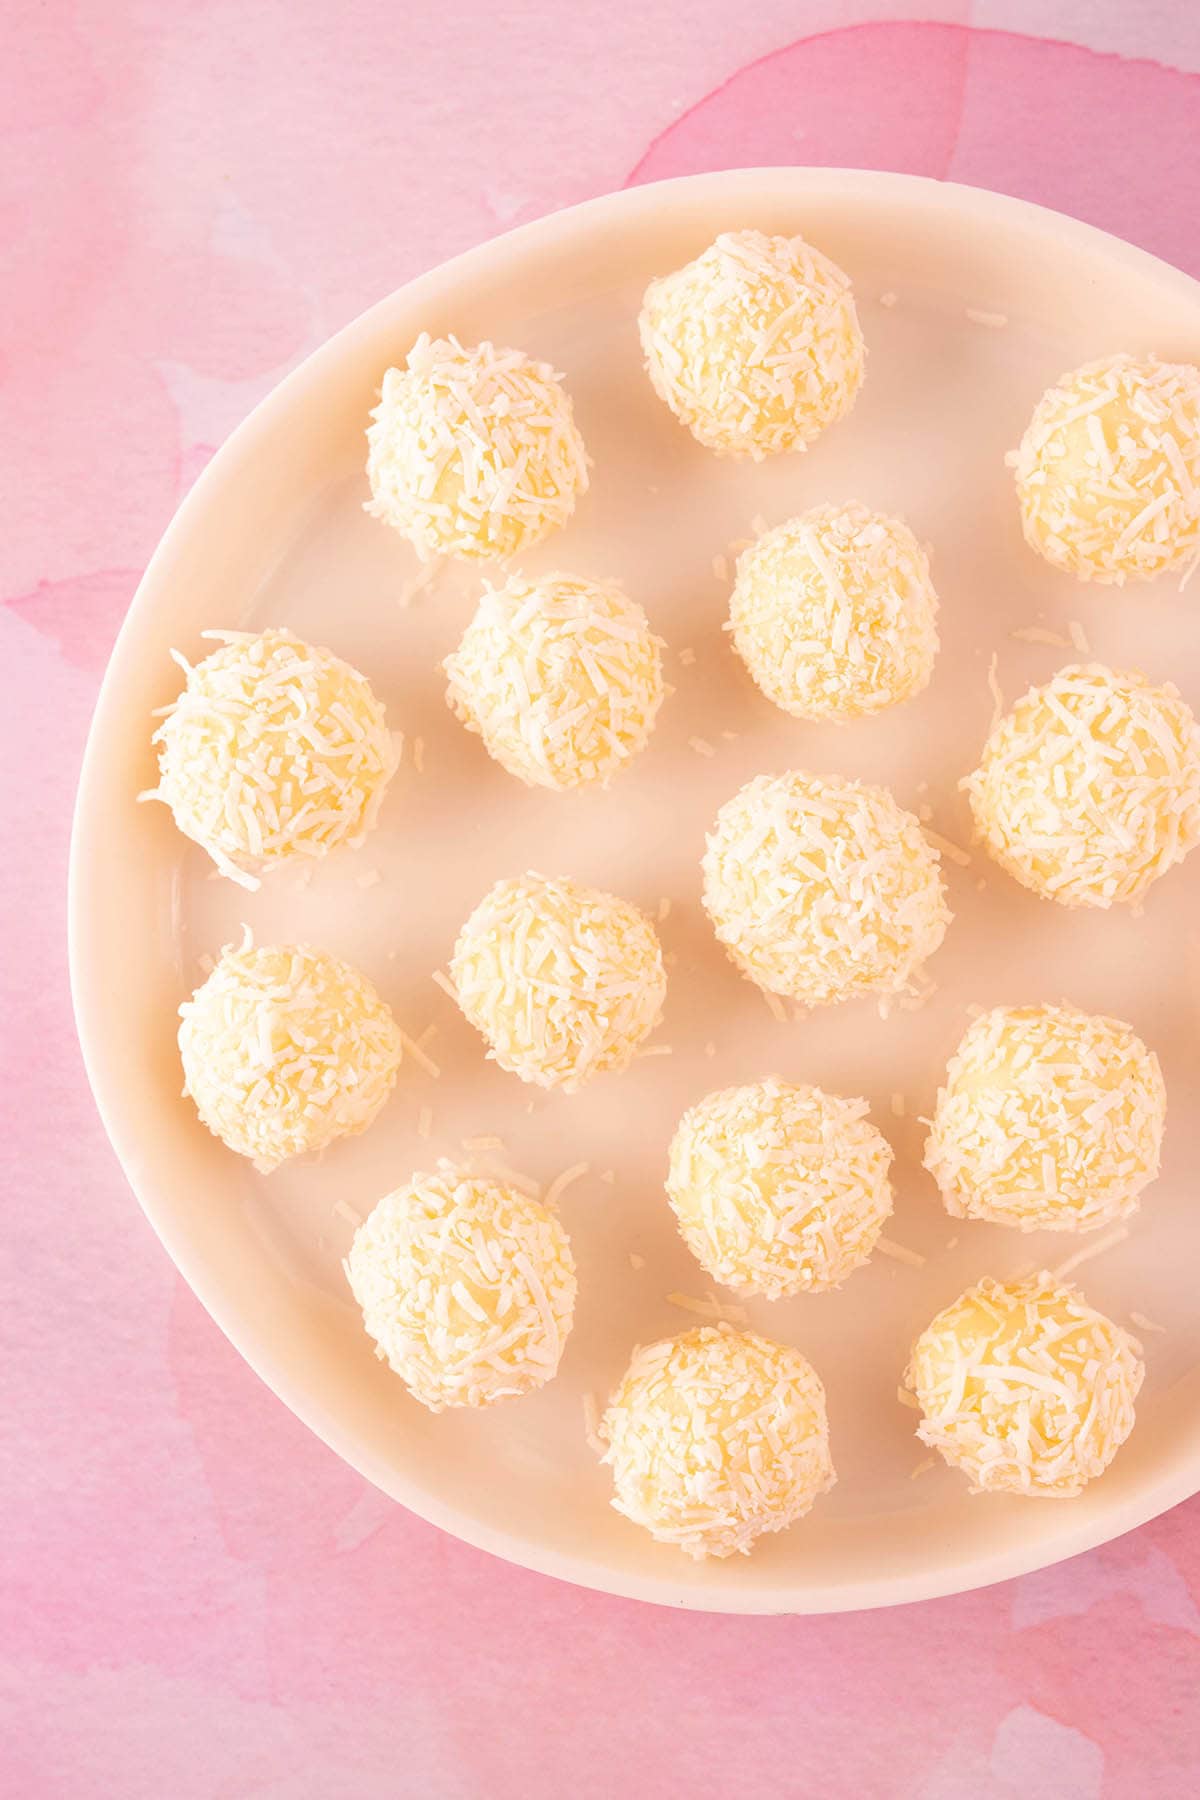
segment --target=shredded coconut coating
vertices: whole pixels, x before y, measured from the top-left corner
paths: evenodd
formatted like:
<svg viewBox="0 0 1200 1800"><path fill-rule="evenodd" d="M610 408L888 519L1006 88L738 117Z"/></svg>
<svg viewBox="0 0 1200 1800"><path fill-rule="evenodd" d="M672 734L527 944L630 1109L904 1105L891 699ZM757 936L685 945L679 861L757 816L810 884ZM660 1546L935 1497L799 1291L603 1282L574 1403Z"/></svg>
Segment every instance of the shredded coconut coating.
<svg viewBox="0 0 1200 1800"><path fill-rule="evenodd" d="M371 983L354 967L321 951L298 945L226 947L212 973L180 1009L179 1041L186 1087L207 1129L265 1173L292 1157L321 1150L340 1137L359 1134L370 1125L391 1092L402 1059L402 1038L391 1013Z"/></svg>
<svg viewBox="0 0 1200 1800"><path fill-rule="evenodd" d="M178 828L207 852L220 870L244 887L257 888L261 874L284 863L320 858L336 847L360 845L373 823L399 758L397 742L387 727L384 710L363 674L325 649L309 645L289 631L274 629L259 633L205 632L222 646L193 667L175 652L187 683L154 735L160 764L159 786L144 798L160 799L170 806Z"/></svg>
<svg viewBox="0 0 1200 1800"><path fill-rule="evenodd" d="M812 1005L838 1002L868 993L892 994L906 990L942 941L950 918L936 853L913 816L901 808L887 789L797 771L753 779L719 810L703 860L703 900L717 936L737 966L761 988Z"/></svg>
<svg viewBox="0 0 1200 1800"><path fill-rule="evenodd" d="M449 971L461 1010L487 1041L491 1059L526 1082L573 1092L598 1072L623 1070L660 1019L666 991L666 978L659 940L647 916L625 900L563 878L552 879L532 872L496 883L462 927Z"/></svg>
<svg viewBox="0 0 1200 1800"><path fill-rule="evenodd" d="M604 786L648 741L664 694L660 640L651 633L644 611L616 583L554 573L530 580L516 574L498 589L487 589L456 651L445 660L448 704L502 766L527 785L563 790L593 783Z"/></svg>
<svg viewBox="0 0 1200 1800"><path fill-rule="evenodd" d="M744 1294L774 1299L833 1288L869 1259L892 1206L890 1146L869 1121L867 1102L773 1079L711 1093L683 1116L670 1147L667 1192L685 1242L712 1277Z"/></svg>
<svg viewBox="0 0 1200 1800"><path fill-rule="evenodd" d="M1145 1373L1138 1340L1089 1305L1079 1289L1044 1272L1006 1284L986 1278L937 1315L917 1341L905 1379L923 1414L917 1436L970 1478L973 1493L999 1491L1049 1498L1070 1498L1107 1468L1134 1425L1134 1405Z"/></svg>
<svg viewBox="0 0 1200 1800"><path fill-rule="evenodd" d="M846 720L879 712L920 692L928 684L938 649L937 600L924 551L904 521L853 504L818 506L766 533L740 556L731 600L729 625L736 650L765 696L791 715L812 720Z"/></svg>
<svg viewBox="0 0 1200 1800"><path fill-rule="evenodd" d="M1128 1024L1063 1005L994 1008L972 1022L948 1066L946 1085L940 1090L924 1159L952 1216L1012 1225L1022 1230L1091 1231L1129 1216L1137 1209L1141 1192L1158 1174L1167 1097L1158 1061Z"/></svg>
<svg viewBox="0 0 1200 1800"><path fill-rule="evenodd" d="M414 1174L408 1182L379 1201L355 1235L344 1268L376 1350L420 1402L435 1413L449 1407L481 1407L537 1389L554 1377L572 1324L577 1283L569 1240L559 1220L542 1204L498 1180L474 1177L444 1163L435 1172Z"/></svg>
<svg viewBox="0 0 1200 1800"><path fill-rule="evenodd" d="M723 1324L702 1327L636 1350L600 1424L599 1436L608 1444L603 1459L613 1469L614 1508L661 1542L674 1544L695 1559L747 1553L761 1534L782 1530L807 1513L834 1482L823 1386L811 1365L797 1350Z"/></svg>
<svg viewBox="0 0 1200 1800"><path fill-rule="evenodd" d="M423 561L445 556L502 561L531 548L567 522L588 482L586 453L561 376L548 365L487 342L465 347L454 337L434 339L423 333L408 353L405 366L388 369L368 433L368 474L372 495L368 510L405 535Z"/></svg>
<svg viewBox="0 0 1200 1800"><path fill-rule="evenodd" d="M994 728L984 748L981 765L965 782L978 834L992 857L1024 886L1063 905L1107 908L1115 903L1136 901L1200 841L1200 727L1173 685L1153 686L1143 675L1092 664L1065 667L1047 685L1031 688Z"/></svg>
<svg viewBox="0 0 1200 1800"><path fill-rule="evenodd" d="M722 234L696 260L648 285L638 323L648 375L657 393L702 445L720 454L758 460L772 454L801 450L850 410L864 376L865 348L847 275L805 241L748 230Z"/></svg>
<svg viewBox="0 0 1200 1800"><path fill-rule="evenodd" d="M1064 375L1039 401L1017 451L1012 456L1024 534L1028 544L1054 566L1089 581L1120 584L1181 569L1200 554L1200 368L1122 354L1098 360Z"/></svg>

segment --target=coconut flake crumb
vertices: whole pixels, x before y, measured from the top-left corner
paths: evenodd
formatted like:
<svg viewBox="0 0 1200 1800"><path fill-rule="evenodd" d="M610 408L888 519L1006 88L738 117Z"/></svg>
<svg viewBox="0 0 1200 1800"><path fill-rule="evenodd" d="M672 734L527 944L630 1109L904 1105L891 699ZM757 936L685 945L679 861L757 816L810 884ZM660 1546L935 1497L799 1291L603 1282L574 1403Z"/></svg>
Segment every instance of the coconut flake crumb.
<svg viewBox="0 0 1200 1800"><path fill-rule="evenodd" d="M925 1256L882 1235L877 1239L876 1246L881 1254L903 1264L916 1268L924 1267L927 1260Z"/></svg>
<svg viewBox="0 0 1200 1800"><path fill-rule="evenodd" d="M579 1162L562 1171L550 1184L543 1197L543 1203L548 1210L553 1210L570 1187L589 1172L590 1165L586 1162Z"/></svg>
<svg viewBox="0 0 1200 1800"><path fill-rule="evenodd" d="M1071 639L1046 627L1035 624L1014 629L1009 634L1013 640L1033 644L1065 649L1072 647Z"/></svg>
<svg viewBox="0 0 1200 1800"><path fill-rule="evenodd" d="M418 1041L412 1038L402 1030L398 1030L403 1049L426 1073L435 1079L440 1078L441 1072L440 1066L429 1056Z"/></svg>
<svg viewBox="0 0 1200 1800"><path fill-rule="evenodd" d="M1118 1226L1093 1244L1087 1245L1069 1257L1052 1271L1055 1279L1061 1280L1077 1268L1103 1254L1129 1237L1129 1229L1125 1226Z"/></svg>
<svg viewBox="0 0 1200 1800"><path fill-rule="evenodd" d="M666 1297L668 1303L676 1308L713 1322L740 1325L747 1325L749 1316L745 1308L719 1299L713 1294L704 1299L677 1292L670 1292Z"/></svg>
<svg viewBox="0 0 1200 1800"><path fill-rule="evenodd" d="M928 841L942 854L959 867L969 867L973 859L969 852L959 845L936 831L927 829L925 835Z"/></svg>
<svg viewBox="0 0 1200 1800"><path fill-rule="evenodd" d="M998 677L998 654L993 652L988 665L988 686L993 702L993 712L988 734L994 732L1004 715L1004 700Z"/></svg>
<svg viewBox="0 0 1200 1800"><path fill-rule="evenodd" d="M600 1415L596 1395L589 1390L582 1395L582 1406L586 1440L590 1448L599 1456L603 1456L607 1450L607 1444L600 1432Z"/></svg>

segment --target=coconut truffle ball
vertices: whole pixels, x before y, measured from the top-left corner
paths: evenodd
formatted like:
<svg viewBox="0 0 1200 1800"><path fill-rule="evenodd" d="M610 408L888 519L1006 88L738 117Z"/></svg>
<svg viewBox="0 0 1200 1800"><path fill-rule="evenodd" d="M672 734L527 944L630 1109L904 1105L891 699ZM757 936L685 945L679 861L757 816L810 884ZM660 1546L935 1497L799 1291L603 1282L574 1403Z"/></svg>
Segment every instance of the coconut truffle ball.
<svg viewBox="0 0 1200 1800"><path fill-rule="evenodd" d="M455 338L434 339L423 333L407 355L405 367L388 369L368 433L369 511L406 536L423 562L443 555L477 560L505 560L528 549L567 523L588 483L586 454L562 380L550 366L487 342L465 347Z"/></svg>
<svg viewBox="0 0 1200 1800"><path fill-rule="evenodd" d="M406 1184L381 1199L355 1234L345 1267L349 1283L377 1352L423 1405L437 1413L447 1407L483 1407L542 1386L554 1376L572 1323L576 1292L575 1266L566 1234L559 1220L540 1203L497 1180L474 1177L445 1164L433 1173L415 1173Z"/></svg>
<svg viewBox="0 0 1200 1800"><path fill-rule="evenodd" d="M796 771L753 779L719 810L703 860L703 900L717 936L741 971L762 988L813 1005L840 1002L866 993L893 994L906 989L941 942L950 919L937 857L913 816L901 808L887 790L867 784Z"/></svg>
<svg viewBox="0 0 1200 1800"><path fill-rule="evenodd" d="M1077 1288L1045 1272L1006 1284L986 1278L937 1315L917 1341L905 1379L923 1413L917 1436L970 1478L972 1492L1001 1491L1050 1498L1072 1497L1106 1469L1133 1427L1135 1401L1145 1374L1138 1343L1130 1334L1090 1306Z"/></svg>
<svg viewBox="0 0 1200 1800"><path fill-rule="evenodd" d="M226 947L213 971L180 1010L179 1042L188 1093L208 1130L265 1174L293 1156L319 1151L340 1137L361 1134L372 1122L393 1088L402 1057L402 1034L373 985L354 967L321 951L295 945L255 947L248 942L240 948Z"/></svg>
<svg viewBox="0 0 1200 1800"><path fill-rule="evenodd" d="M937 600L925 553L904 521L853 504L819 506L767 532L740 556L729 609L734 647L765 696L791 715L812 720L845 720L874 713L919 693L928 683L938 649Z"/></svg>
<svg viewBox="0 0 1200 1800"><path fill-rule="evenodd" d="M1141 1192L1157 1176L1167 1100L1158 1060L1127 1024L1064 1005L994 1008L972 1022L950 1062L945 1086L940 1090L924 1160L940 1189L947 1209L954 1216L1035 1229L1086 1232L1135 1212Z"/></svg>
<svg viewBox="0 0 1200 1800"><path fill-rule="evenodd" d="M481 735L491 756L525 784L563 790L594 783L604 786L648 742L663 696L660 642L651 632L644 611L615 583L556 573L531 580L516 575L498 589L487 589L457 649L445 662L448 704L469 729Z"/></svg>
<svg viewBox="0 0 1200 1800"><path fill-rule="evenodd" d="M638 325L647 369L656 392L702 445L723 455L755 458L802 449L850 410L864 376L865 348L847 275L805 241L748 230L721 234L696 260L648 285Z"/></svg>
<svg viewBox="0 0 1200 1800"><path fill-rule="evenodd" d="M497 882L470 916L457 939L450 974L462 1012L488 1042L488 1056L526 1082L573 1092L599 1071L624 1069L661 1016L667 982L658 937L646 916L625 900L563 878L549 879L533 872Z"/></svg>
<svg viewBox="0 0 1200 1800"><path fill-rule="evenodd" d="M830 1289L868 1260L893 1204L888 1175L892 1149L869 1121L867 1103L773 1079L712 1093L684 1114L670 1147L667 1192L685 1241L709 1275L743 1293L774 1299Z"/></svg>
<svg viewBox="0 0 1200 1800"><path fill-rule="evenodd" d="M387 727L384 710L363 674L325 649L309 645L289 631L274 629L259 633L205 632L222 646L193 667L176 654L187 683L154 735L160 767L158 788L144 796L166 801L181 832L202 846L223 873L247 888L259 887L258 875L283 863L319 858L338 846L360 844L373 823L398 759L398 745Z"/></svg>
<svg viewBox="0 0 1200 1800"><path fill-rule="evenodd" d="M784 1529L809 1511L815 1499L834 1484L823 1386L810 1364L796 1349L726 1325L701 1328L636 1350L601 1422L600 1434L608 1446L603 1459L613 1469L614 1508L662 1542L675 1544L695 1559L748 1552L759 1535Z"/></svg>
<svg viewBox="0 0 1200 1800"><path fill-rule="evenodd" d="M1107 908L1115 902L1135 901L1200 841L1200 727L1173 685L1154 686L1143 676L1092 664L1066 667L1044 686L1031 688L992 730L977 770L965 781L978 835L993 858L1024 886L1063 905Z"/></svg>
<svg viewBox="0 0 1200 1800"><path fill-rule="evenodd" d="M1012 455L1024 534L1030 546L1056 567L1090 581L1121 584L1181 569L1200 553L1200 368L1122 354L1101 359L1064 375L1039 401L1017 451Z"/></svg>

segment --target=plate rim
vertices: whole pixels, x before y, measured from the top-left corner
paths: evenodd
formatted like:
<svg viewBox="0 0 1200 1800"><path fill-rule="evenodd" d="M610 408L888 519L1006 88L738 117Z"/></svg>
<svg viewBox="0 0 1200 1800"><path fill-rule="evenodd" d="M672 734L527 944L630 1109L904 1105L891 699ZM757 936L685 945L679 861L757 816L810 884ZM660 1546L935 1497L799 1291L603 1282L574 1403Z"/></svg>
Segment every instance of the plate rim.
<svg viewBox="0 0 1200 1800"><path fill-rule="evenodd" d="M680 194L709 190L715 202L745 196L747 204L762 203L766 189L776 198L891 192L898 198L1011 223L1135 268L1200 307L1200 282L1154 254L1096 227L1030 201L978 187L914 174L829 166L767 165L686 175L627 187L573 204L480 242L402 284L335 331L278 381L224 440L173 513L138 582L108 657L89 722L72 816L67 881L67 952L73 1014L89 1088L125 1180L178 1273L234 1349L279 1401L347 1465L416 1515L462 1541L517 1565L588 1589L638 1601L715 1614L787 1616L868 1610L968 1592L1066 1561L1141 1526L1200 1491L1200 1441L1164 1478L1139 1488L1088 1522L1059 1532L934 1568L815 1587L810 1583L709 1591L555 1550L483 1524L416 1486L323 1408L270 1350L191 1253L188 1232L154 1188L134 1173L136 1146L117 1118L113 1069L99 1052L105 1007L87 946L87 874L100 847L93 827L100 814L102 748L127 657L194 516L203 513L225 463L246 451L295 401L350 337L366 330L401 299L410 308L458 283L471 283L495 259L588 231L616 216L652 213Z"/></svg>

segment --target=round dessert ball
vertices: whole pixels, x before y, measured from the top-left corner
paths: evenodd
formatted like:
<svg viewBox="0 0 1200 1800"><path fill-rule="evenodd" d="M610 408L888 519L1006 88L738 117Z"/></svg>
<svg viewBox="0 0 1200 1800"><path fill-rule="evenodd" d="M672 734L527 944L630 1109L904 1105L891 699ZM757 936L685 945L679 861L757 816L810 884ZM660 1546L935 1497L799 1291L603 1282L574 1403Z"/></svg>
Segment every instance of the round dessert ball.
<svg viewBox="0 0 1200 1800"><path fill-rule="evenodd" d="M703 900L717 936L736 965L760 987L810 1005L840 1002L866 993L893 994L905 990L941 943L950 919L937 856L914 817L899 806L888 790L864 783L797 772L754 778L719 810L703 860Z"/></svg>
<svg viewBox="0 0 1200 1800"><path fill-rule="evenodd" d="M402 1056L402 1037L391 1013L372 984L354 967L326 953L300 945L254 946L248 942L240 948L226 947L213 971L180 1010L179 1041L186 1087L207 1129L265 1173L294 1156L321 1150L340 1137L359 1134L372 1123L395 1083Z"/></svg>
<svg viewBox="0 0 1200 1800"><path fill-rule="evenodd" d="M488 1042L490 1058L528 1083L574 1092L597 1072L624 1070L661 1016L667 984L659 941L647 917L627 901L564 878L550 879L533 872L496 883L470 916L457 939L450 974L462 1012Z"/></svg>
<svg viewBox="0 0 1200 1800"><path fill-rule="evenodd" d="M1166 1105L1165 1089L1158 1061L1128 1024L1063 1005L994 1008L972 1022L950 1062L945 1086L940 1090L924 1160L940 1189L947 1209L953 1216L1035 1229L1086 1232L1135 1212L1140 1194L1158 1173Z"/></svg>
<svg viewBox="0 0 1200 1800"><path fill-rule="evenodd" d="M1200 727L1173 685L1154 686L1143 676L1092 664L1066 667L1044 686L1031 688L992 730L977 770L965 781L978 835L993 858L1018 881L1040 895L1067 906L1101 907L1138 900L1156 880L1200 842Z"/></svg>
<svg viewBox="0 0 1200 1800"><path fill-rule="evenodd" d="M491 756L526 785L565 790L592 783L604 786L648 741L664 694L659 640L651 633L644 611L615 583L555 573L532 580L515 575L498 589L487 589L456 651L445 662L448 704L469 729L481 735Z"/></svg>
<svg viewBox="0 0 1200 1800"><path fill-rule="evenodd" d="M1065 375L1040 399L1012 461L1026 542L1052 564L1083 579L1115 584L1151 578L1183 567L1200 554L1200 368L1122 354L1097 360Z"/></svg>
<svg viewBox="0 0 1200 1800"><path fill-rule="evenodd" d="M925 553L905 522L855 504L824 504L767 532L740 556L729 611L734 646L760 690L787 713L810 720L845 720L875 713L920 692L928 684L939 645L936 622L938 604Z"/></svg>
<svg viewBox="0 0 1200 1800"><path fill-rule="evenodd" d="M601 1420L600 1435L608 1444L603 1459L613 1469L614 1508L662 1542L674 1544L695 1559L748 1552L759 1535L784 1529L806 1513L836 1479L830 1454L824 1389L812 1366L796 1349L723 1325L707 1326L637 1349Z"/></svg>
<svg viewBox="0 0 1200 1800"><path fill-rule="evenodd" d="M588 483L586 454L561 377L549 366L488 342L464 347L456 338L434 339L423 333L407 355L405 367L388 369L368 433L368 476L373 497L367 509L406 536L423 561L448 555L476 561L505 560L532 547L567 523Z"/></svg>
<svg viewBox="0 0 1200 1800"><path fill-rule="evenodd" d="M159 786L145 797L168 803L178 828L207 852L220 871L247 888L258 888L260 874L284 863L321 857L338 846L360 844L373 823L400 756L396 740L387 727L384 710L363 674L325 649L309 645L289 631L274 629L259 633L205 632L221 646L193 667L177 655L187 683L154 735L159 757Z"/></svg>
<svg viewBox="0 0 1200 1800"><path fill-rule="evenodd" d="M867 1102L773 1079L711 1093L683 1116L670 1147L667 1192L685 1242L709 1275L743 1293L774 1299L833 1288L870 1257L893 1203L888 1175L893 1151L867 1118Z"/></svg>
<svg viewBox="0 0 1200 1800"><path fill-rule="evenodd" d="M543 1205L500 1181L472 1176L445 1164L433 1173L419 1173L379 1202L355 1234L345 1267L349 1282L377 1351L420 1403L436 1413L447 1407L481 1407L534 1390L554 1377L572 1323L577 1284L570 1244L561 1223Z"/></svg>
<svg viewBox="0 0 1200 1800"><path fill-rule="evenodd" d="M970 1478L973 1492L998 1491L1052 1498L1072 1497L1106 1469L1133 1427L1135 1402L1144 1374L1139 1344L1128 1332L1091 1307L1077 1288L1045 1272L1005 1283L985 1278L937 1315L917 1341L905 1379L923 1414L917 1436Z"/></svg>
<svg viewBox="0 0 1200 1800"><path fill-rule="evenodd" d="M757 460L782 452L801 450L850 410L864 377L865 349L848 278L835 264L799 237L768 236L754 229L721 234L698 258L647 286L638 326L647 369L656 392L702 445L720 454Z"/></svg>

